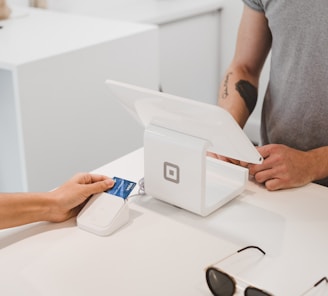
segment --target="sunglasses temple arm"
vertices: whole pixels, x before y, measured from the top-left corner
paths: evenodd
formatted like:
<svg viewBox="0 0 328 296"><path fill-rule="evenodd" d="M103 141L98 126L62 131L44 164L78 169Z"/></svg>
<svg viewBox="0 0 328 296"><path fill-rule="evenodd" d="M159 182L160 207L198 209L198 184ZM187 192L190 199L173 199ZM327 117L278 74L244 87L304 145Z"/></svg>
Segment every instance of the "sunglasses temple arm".
<svg viewBox="0 0 328 296"><path fill-rule="evenodd" d="M248 246L246 247L245 247L223 258L216 262L205 268L205 270L210 267L214 265L216 265L235 255L245 250L253 248L258 250L264 255L266 254L262 249L256 246Z"/></svg>
<svg viewBox="0 0 328 296"><path fill-rule="evenodd" d="M317 282L310 288L303 293L302 292L301 296L305 295L311 291L311 290L315 288L319 285L324 281L327 283L328 283L328 281L327 277L324 277L322 278Z"/></svg>
<svg viewBox="0 0 328 296"><path fill-rule="evenodd" d="M210 267L218 264L233 256L239 252L235 252L231 254L226 256L227 257L222 258L218 261L212 264L205 268L205 270Z"/></svg>

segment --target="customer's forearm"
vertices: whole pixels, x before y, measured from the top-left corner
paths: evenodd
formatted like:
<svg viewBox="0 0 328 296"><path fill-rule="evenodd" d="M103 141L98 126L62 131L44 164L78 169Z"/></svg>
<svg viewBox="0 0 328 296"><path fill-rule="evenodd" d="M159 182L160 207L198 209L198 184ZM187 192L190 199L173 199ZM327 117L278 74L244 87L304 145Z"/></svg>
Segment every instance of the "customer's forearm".
<svg viewBox="0 0 328 296"><path fill-rule="evenodd" d="M0 196L0 229L12 227L30 223L45 220L49 211L49 203L46 197L46 193L9 193L11 194L2 193Z"/></svg>

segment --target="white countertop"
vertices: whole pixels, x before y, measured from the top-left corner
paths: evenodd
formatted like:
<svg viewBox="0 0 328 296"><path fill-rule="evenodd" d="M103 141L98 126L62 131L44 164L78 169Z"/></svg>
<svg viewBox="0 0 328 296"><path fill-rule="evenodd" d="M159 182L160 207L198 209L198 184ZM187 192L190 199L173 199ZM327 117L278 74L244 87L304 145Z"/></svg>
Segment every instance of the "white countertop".
<svg viewBox="0 0 328 296"><path fill-rule="evenodd" d="M0 30L0 68L10 69L15 66L80 49L90 46L121 38L156 28L150 25L111 20L91 17L74 15L38 9L18 7L12 7L13 13L11 18L0 22L1 29Z"/></svg>
<svg viewBox="0 0 328 296"><path fill-rule="evenodd" d="M237 198L209 216L204 218L147 196L132 198L130 205L131 215L129 223L108 237L100 237L77 228L74 219L59 224L39 223L0 231L0 275L2 282L0 289L0 295L45 295L49 296L94 295L164 295L184 295L195 296L210 295L205 279L205 267L247 245L259 245L267 254L254 262L252 253L244 253L243 257L235 257L235 264L225 266L225 272L236 273L247 281L276 295L299 295L321 278L327 275L328 258L327 254L328 244L327 234L328 222L328 188L312 184L300 188L270 192L260 185L249 182L245 191ZM143 176L143 148L98 169L95 172L124 178L138 182ZM327 295L328 285L323 284L310 295ZM247 268L243 268L243 260L251 260L252 264L247 263Z"/></svg>

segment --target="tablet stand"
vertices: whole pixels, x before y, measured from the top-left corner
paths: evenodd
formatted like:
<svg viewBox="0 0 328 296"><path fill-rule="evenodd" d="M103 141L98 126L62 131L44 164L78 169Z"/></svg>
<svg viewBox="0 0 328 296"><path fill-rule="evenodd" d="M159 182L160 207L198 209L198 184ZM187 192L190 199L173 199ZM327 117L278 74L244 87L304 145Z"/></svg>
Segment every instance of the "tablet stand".
<svg viewBox="0 0 328 296"><path fill-rule="evenodd" d="M144 139L145 173L144 177L145 181L145 191L151 196L202 216L206 216L222 206L236 197L244 190L248 177L248 170L239 166L205 156L210 144L209 142L203 139L178 132L152 124L145 128Z"/></svg>

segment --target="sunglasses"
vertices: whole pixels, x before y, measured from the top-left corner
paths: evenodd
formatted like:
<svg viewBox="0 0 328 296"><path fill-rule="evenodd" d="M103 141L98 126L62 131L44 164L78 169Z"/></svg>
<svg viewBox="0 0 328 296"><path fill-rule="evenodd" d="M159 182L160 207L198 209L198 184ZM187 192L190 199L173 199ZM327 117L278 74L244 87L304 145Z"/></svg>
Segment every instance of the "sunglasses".
<svg viewBox="0 0 328 296"><path fill-rule="evenodd" d="M256 246L247 246L228 256L227 256L219 261L206 268L206 281L208 286L210 290L214 296L231 296L235 294L237 285L236 280L231 276L225 272L213 266L222 262L232 256L248 249L256 249L264 255L266 254L262 249ZM244 296L273 296L273 294L259 288L248 285L244 291ZM316 287L323 282L328 283L327 277L324 277L315 283L312 287L302 294L302 296L307 294L311 290Z"/></svg>

